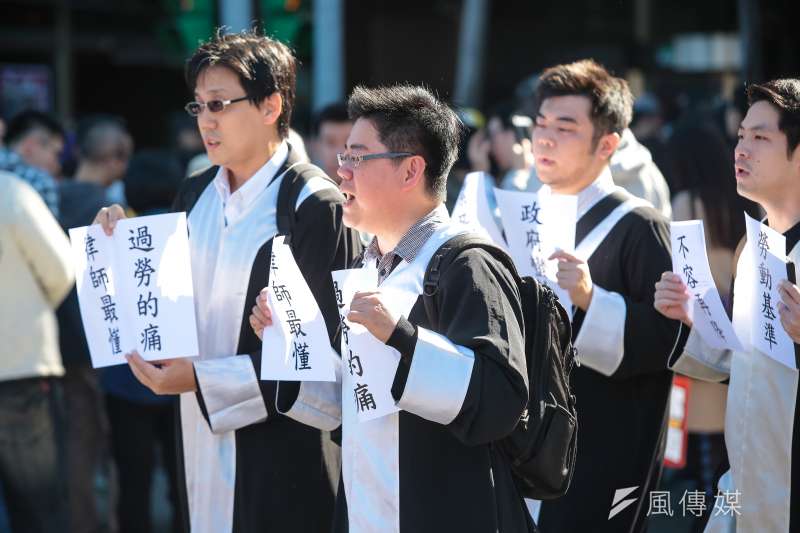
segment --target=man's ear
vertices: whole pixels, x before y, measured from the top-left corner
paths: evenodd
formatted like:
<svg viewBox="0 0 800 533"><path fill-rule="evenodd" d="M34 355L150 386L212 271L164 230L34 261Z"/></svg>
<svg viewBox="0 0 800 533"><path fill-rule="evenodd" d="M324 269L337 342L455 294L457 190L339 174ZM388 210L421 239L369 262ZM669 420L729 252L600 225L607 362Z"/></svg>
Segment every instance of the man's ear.
<svg viewBox="0 0 800 533"><path fill-rule="evenodd" d="M426 163L423 157L416 155L407 158L403 164L404 170L402 174L403 178L403 182L401 186L402 190L409 190L416 187L421 183L424 187L425 177Z"/></svg>
<svg viewBox="0 0 800 533"><path fill-rule="evenodd" d="M596 153L604 159L609 160L621 142L621 136L617 133L611 133L602 136L598 142Z"/></svg>
<svg viewBox="0 0 800 533"><path fill-rule="evenodd" d="M263 116L264 125L271 125L276 124L281 115L283 102L280 93L277 91L263 99L259 108Z"/></svg>

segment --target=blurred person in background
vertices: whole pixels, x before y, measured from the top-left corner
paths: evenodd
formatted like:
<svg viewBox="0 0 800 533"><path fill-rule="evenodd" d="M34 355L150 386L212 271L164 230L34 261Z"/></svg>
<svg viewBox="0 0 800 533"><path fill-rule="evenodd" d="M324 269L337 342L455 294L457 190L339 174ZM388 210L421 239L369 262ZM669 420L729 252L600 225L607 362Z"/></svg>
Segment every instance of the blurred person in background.
<svg viewBox="0 0 800 533"><path fill-rule="evenodd" d="M486 128L474 134L470 141L468 149L473 171L483 171L492 175L498 188L523 191L539 189L539 181L530 182L531 171L533 167L533 158L531 150L531 136L533 124L531 117L515 113L509 103L498 106L490 115Z"/></svg>
<svg viewBox="0 0 800 533"><path fill-rule="evenodd" d="M60 123L50 115L37 111L29 110L15 115L9 122L4 139L5 147L0 146L0 169L14 174L28 183L40 194L53 215L58 219L59 213L59 200L56 180L61 170L59 158L64 146L64 131Z"/></svg>
<svg viewBox="0 0 800 533"><path fill-rule="evenodd" d="M726 308L730 310L735 248L745 233L744 211L758 218L758 209L754 203L737 194L733 163L724 135L712 123L697 123L693 121L676 127L666 146L668 160L672 162L669 169L670 179L680 191L672 199L673 217L675 221L701 219L704 223L708 257L715 284ZM723 432L728 386L719 383L692 380L690 385L687 426L689 431L686 466L681 470L665 472L665 481L680 494L685 490L705 492L707 501L713 501L721 466L727 459ZM706 509L702 517L693 517L692 531L701 532L712 509Z"/></svg>
<svg viewBox="0 0 800 533"><path fill-rule="evenodd" d="M460 137L457 158L451 170L446 182L446 195L445 204L449 212L452 212L463 184L464 179L467 174L472 171L472 166L469 147L475 134L485 126L485 118L481 112L474 108L469 108L464 107L455 109L456 113L463 124L463 135Z"/></svg>
<svg viewBox="0 0 800 533"><path fill-rule="evenodd" d="M348 117L347 108L344 103L333 103L323 108L315 114L312 124L310 146L312 162L322 168L328 176L339 182L341 178L337 175L339 167L336 154L343 151L348 137L352 128L352 123Z"/></svg>
<svg viewBox="0 0 800 533"><path fill-rule="evenodd" d="M58 310L61 350L65 366L64 393L67 415L66 427L69 477L69 500L71 509L81 509L70 516L72 533L87 533L96 531L106 523L111 531L117 530L112 510L117 493L115 478L111 463L110 430L97 371L92 366L83 328L76 290L74 288ZM133 142L122 121L111 116L100 115L81 120L78 129L78 165L74 178L62 180L59 189L62 228L67 229L91 224L95 214L108 203L109 188L120 181L126 171L133 147ZM99 472L105 484L110 502L107 514L100 515L94 483Z"/></svg>
<svg viewBox="0 0 800 533"><path fill-rule="evenodd" d="M129 160L133 152L134 144L123 119L113 115L100 114L88 117L79 122L77 136L78 165L75 175L75 181L89 182L104 187L107 202L113 202L125 204L124 189L121 179L125 174Z"/></svg>
<svg viewBox="0 0 800 533"><path fill-rule="evenodd" d="M121 533L149 532L153 530L153 514L150 507L154 473L157 465L162 464L167 474L172 515L171 531L176 533L183 530L177 499L177 487L175 419L176 396L157 396L136 379L127 364L104 368L101 374L102 387L106 394L106 406L111 429L112 452L118 472L119 494L117 517ZM141 151L133 157L124 179L125 193L130 208L139 216L153 215L169 212L183 177L183 163L173 151L161 150Z"/></svg>
<svg viewBox="0 0 800 533"><path fill-rule="evenodd" d="M0 362L0 477L12 530L17 533L32 532L60 533L67 529L69 511L66 505L63 439L61 435L60 377L64 372L59 351L57 326L54 311L74 282L69 241L39 195L31 186L12 174L0 171L0 315L0 341L4 349Z"/></svg>

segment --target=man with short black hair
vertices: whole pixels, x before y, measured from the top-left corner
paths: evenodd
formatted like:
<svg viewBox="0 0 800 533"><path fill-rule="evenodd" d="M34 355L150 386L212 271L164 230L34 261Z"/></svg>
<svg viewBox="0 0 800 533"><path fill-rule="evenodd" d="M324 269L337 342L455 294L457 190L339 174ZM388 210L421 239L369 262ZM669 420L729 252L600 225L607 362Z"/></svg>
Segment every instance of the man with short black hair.
<svg viewBox="0 0 800 533"><path fill-rule="evenodd" d="M756 322L750 293L759 280L750 258L751 245L744 237L737 249L737 268L732 293L734 330L745 348L740 351L714 349L705 342L695 329L691 329L684 351L669 360L674 370L704 380L718 382L729 380L725 432L730 469L719 481L719 492L706 532L753 531L783 532L800 530L800 391L797 368L800 362L800 289L785 279L779 286L781 301L777 306L780 322L795 344L794 368L788 367L754 348L751 339L751 329ZM790 274L800 262L800 79L780 79L747 87L749 109L738 130L738 143L735 149L735 178L739 195L760 204L767 214L764 224L785 235ZM692 326L687 310L690 292L677 274L666 271L656 285L654 307L664 315Z"/></svg>
<svg viewBox="0 0 800 533"><path fill-rule="evenodd" d="M61 170L59 158L64 146L64 130L55 118L43 112L29 110L17 114L9 121L4 140L5 147L0 146L0 170L11 172L30 184L42 197L53 215L59 217L59 199L56 180Z"/></svg>
<svg viewBox="0 0 800 533"><path fill-rule="evenodd" d="M349 118L346 105L342 103L333 103L323 108L315 114L312 124L310 149L313 162L325 170L328 175L338 180L338 169L337 154L343 150L346 141L352 127L352 122Z"/></svg>
<svg viewBox="0 0 800 533"><path fill-rule="evenodd" d="M320 307L332 344L337 347L338 315L330 272L347 266L361 250L356 236L341 224L343 198L332 181L319 169L299 162L293 147L287 140L295 90L295 60L287 46L254 32L220 33L195 51L187 66L187 82L195 97L185 108L195 118L213 168L184 182L173 209L187 212L199 351L197 359L173 359L158 365L145 361L135 352L126 356L136 377L157 394L180 394L180 470L184 470L189 522L192 532L320 532L331 527L334 489L328 476L322 450L328 441L319 432L275 412L276 382L259 380L261 342L247 322L255 296L269 280L272 242L282 223L282 213L295 222L291 230L293 255ZM96 218L109 234L124 213L118 205L101 211Z"/></svg>
<svg viewBox="0 0 800 533"><path fill-rule="evenodd" d="M466 230L451 223L444 205L446 178L456 158L461 125L454 112L424 88L404 85L371 89L357 86L347 104L354 124L340 159L340 188L345 197L343 221L350 227L375 235L359 266L378 270L378 291L356 293L349 305L348 321L363 325L376 339L399 352L399 364L383 394L390 394L399 411L360 423L351 386L360 375L356 362L342 361L342 383L280 383L278 407L289 416L313 426L331 430L341 424L343 468L337 503L336 532L438 533L446 530L497 533L535 531L513 479L509 460L493 443L509 434L517 424L528 400L521 301L514 275L486 249L462 249L451 265L440 272L436 302L438 318L428 316L421 292L426 268L441 245ZM272 321L264 299L261 295L250 321L258 335ZM398 292L409 295L413 303L407 317L388 310ZM391 372L395 358L387 351L370 354L371 365L385 364Z"/></svg>
<svg viewBox="0 0 800 533"><path fill-rule="evenodd" d="M660 477L672 376L667 367L668 356L681 350L685 336L678 321L665 319L652 309L652 285L671 264L668 221L649 204L614 185L608 164L631 120L633 98L626 82L589 59L548 68L542 75L537 91L539 105L532 139L537 175L551 193L577 195L576 250L555 252L552 257L559 262L557 276L559 286L568 291L574 306L573 333L579 366L572 371L572 387L577 399L579 433L575 474L566 496L543 502L538 523L544 533L644 531L649 491L655 488ZM630 502L610 515L619 490L625 490Z"/></svg>

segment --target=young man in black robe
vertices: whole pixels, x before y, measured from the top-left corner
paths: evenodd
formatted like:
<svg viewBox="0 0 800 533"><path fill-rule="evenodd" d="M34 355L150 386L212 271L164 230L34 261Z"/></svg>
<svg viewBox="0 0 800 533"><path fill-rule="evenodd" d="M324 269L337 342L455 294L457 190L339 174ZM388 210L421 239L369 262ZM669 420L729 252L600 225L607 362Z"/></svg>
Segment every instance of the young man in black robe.
<svg viewBox="0 0 800 533"><path fill-rule="evenodd" d="M795 344L793 367L777 361L754 347L751 341L751 328L759 326L756 313L765 313L769 308L760 296L752 304L750 293L764 279L752 263L750 244L744 238L739 246L733 293L733 326L743 346L742 350L714 349L692 328L683 351L671 360L674 370L696 378L717 382L729 380L726 414L725 438L731 468L718 481L719 493L715 501L707 501L710 516L706 531L760 531L783 532L800 530L800 390L797 370L800 358L800 289L784 278L779 287L781 301L774 304L780 323ZM800 262L800 79L782 79L749 86L747 90L749 109L738 130L739 140L734 152L737 190L740 195L758 203L766 212L765 224L785 236L790 273ZM680 320L691 328L687 304L692 295L676 273L665 272L656 286L654 306L665 316Z"/></svg>
<svg viewBox="0 0 800 533"><path fill-rule="evenodd" d="M343 474L337 501L336 532L429 533L447 531L492 532L526 532L535 530L512 479L509 460L492 444L512 431L526 405L528 395L520 296L512 274L488 252L480 249L465 249L441 275L437 297L440 324L432 326L420 294L425 270L434 253L449 238L465 231L451 223L443 203L446 177L456 157L460 124L453 111L421 87L398 86L376 89L356 88L349 100L349 113L354 122L344 154L340 154L340 187L345 196L344 221L350 227L376 235L361 261L362 268L378 268L378 291L357 293L349 305L348 321L364 325L375 338L398 351L401 357L392 384L386 384L399 411L368 421L359 421L352 386L360 368L347 359L342 362L343 383L280 383L279 406L288 416L326 430L342 425ZM406 316L392 314L390 293L411 293L413 305ZM260 296L252 318L256 332L272 322L264 299ZM394 360L386 351L370 355L369 363L391 365Z"/></svg>
<svg viewBox="0 0 800 533"><path fill-rule="evenodd" d="M198 358L168 360L157 366L132 353L127 356L135 377L158 394L180 394L181 463L191 532L316 532L328 530L332 519L333 491L325 466L322 451L325 441L320 432L275 412L276 382L259 381L261 342L247 323L253 299L269 279L269 259L281 209L296 213L292 237L294 256L324 315L333 343L339 320L329 271L346 267L360 251L359 239L341 223L343 196L321 170L315 169L288 206L279 204L281 185L293 175L290 169L299 162L297 155L287 141L295 88L295 61L286 45L250 32L220 35L200 47L188 62L187 80L196 100L185 107L197 120L210 160L216 166L186 181L175 202L175 210L187 212L199 347ZM110 235L117 220L125 216L119 206L103 209L96 217Z"/></svg>
<svg viewBox="0 0 800 533"><path fill-rule="evenodd" d="M543 73L538 90L539 109L532 139L538 177L555 194L578 195L575 253L563 251L553 254L559 262L557 277L559 285L568 291L575 308L572 326L579 365L572 371L572 386L577 399L579 438L575 473L567 495L559 499L543 502L537 523L544 533L643 531L649 501L648 492L655 487L660 476L672 376L666 365L671 353L680 353L684 340L680 322L667 319L653 309L652 285L671 264L668 222L658 211L613 184L608 163L620 142L620 136L631 120L633 99L625 81L610 75L603 67L589 60L550 68Z"/></svg>

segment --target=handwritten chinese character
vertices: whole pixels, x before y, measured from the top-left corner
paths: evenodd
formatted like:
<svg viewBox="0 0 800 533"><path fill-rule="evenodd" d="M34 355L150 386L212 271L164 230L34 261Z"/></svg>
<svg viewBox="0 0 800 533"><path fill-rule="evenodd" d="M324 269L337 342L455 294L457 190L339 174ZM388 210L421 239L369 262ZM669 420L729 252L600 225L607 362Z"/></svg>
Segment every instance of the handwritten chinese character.
<svg viewBox="0 0 800 533"><path fill-rule="evenodd" d="M531 249L539 247L541 243L539 233L537 230L528 230L526 234L527 236L527 241L526 246Z"/></svg>
<svg viewBox="0 0 800 533"><path fill-rule="evenodd" d="M356 407L358 411L373 410L377 408L373 395L369 392L366 384L357 384L354 390L356 398Z"/></svg>
<svg viewBox="0 0 800 533"><path fill-rule="evenodd" d="M698 304L701 310L702 310L709 316L711 316L711 312L709 307L702 296L698 293L695 293L695 297Z"/></svg>
<svg viewBox="0 0 800 533"><path fill-rule="evenodd" d="M770 346L770 351L774 345L777 344L777 340L775 336L775 332L773 324L770 322L764 323L765 329L764 336L764 340L768 342Z"/></svg>
<svg viewBox="0 0 800 533"><path fill-rule="evenodd" d="M696 287L699 282L693 277L693 267L690 265L685 265L683 268L683 273L686 278L686 283L692 290Z"/></svg>
<svg viewBox="0 0 800 533"><path fill-rule="evenodd" d="M158 313L158 299L155 297L153 297L151 291L148 291L147 299L144 298L143 294L139 294L139 298L137 303L138 311L139 316L147 316L149 312L152 317L157 317Z"/></svg>
<svg viewBox="0 0 800 533"><path fill-rule="evenodd" d="M109 336L108 340L111 346L113 356L121 353L120 341L119 332L119 328L108 328Z"/></svg>
<svg viewBox="0 0 800 533"><path fill-rule="evenodd" d="M769 249L768 237L766 233L760 230L759 235L759 241L758 243L759 253L762 259L766 259L766 256Z"/></svg>
<svg viewBox="0 0 800 533"><path fill-rule="evenodd" d="M105 295L101 297L102 306L101 307L104 313L104 321L113 322L118 320L116 312L116 305L112 299L110 295Z"/></svg>
<svg viewBox="0 0 800 533"><path fill-rule="evenodd" d="M767 292L762 293L763 298L762 305L762 310L761 310L763 317L769 320L774 320L776 317L774 310L771 304L771 294Z"/></svg>
<svg viewBox="0 0 800 533"><path fill-rule="evenodd" d="M133 276L138 280L138 288L144 284L148 288L151 280L151 274L155 273L155 270L151 267L151 258L138 258L135 264L136 268Z"/></svg>
<svg viewBox="0 0 800 533"><path fill-rule="evenodd" d="M722 340L726 340L725 336L722 330L715 320L711 320L711 325L715 332Z"/></svg>
<svg viewBox="0 0 800 533"><path fill-rule="evenodd" d="M90 266L89 272L91 281L93 288L98 288L101 284L103 287L103 291L107 290L107 284L109 280L104 268L100 268L95 270Z"/></svg>
<svg viewBox="0 0 800 533"><path fill-rule="evenodd" d="M680 241L679 250L679 254L680 252L685 260L686 258L686 253L690 251L689 250L685 245L684 240L686 235L682 235L678 237L678 241Z"/></svg>
<svg viewBox="0 0 800 533"><path fill-rule="evenodd" d="M272 277L274 278L276 274L278 269L277 266L276 257L274 253L274 251L271 255L270 266L270 268L272 272Z"/></svg>
<svg viewBox="0 0 800 533"><path fill-rule="evenodd" d="M294 347L292 355L295 361L295 370L311 370L311 367L309 365L309 358L308 343L301 343L293 342Z"/></svg>
<svg viewBox="0 0 800 533"><path fill-rule="evenodd" d="M348 325L344 316L340 314L340 324L342 335L345 341L345 343L349 343L349 332L351 328Z"/></svg>
<svg viewBox="0 0 800 533"><path fill-rule="evenodd" d="M338 282L334 281L333 285L334 289L334 292L337 303L341 309L342 306L343 308L343 295L341 290L338 284Z"/></svg>
<svg viewBox="0 0 800 533"><path fill-rule="evenodd" d="M152 243L152 239L147 226L138 227L136 232L136 234L132 228L129 232L132 236L128 238L130 244L129 250L138 250L148 252L153 250Z"/></svg>
<svg viewBox="0 0 800 533"><path fill-rule="evenodd" d="M150 325L141 332L141 343L143 347L143 351L150 351L152 350L161 351L161 338L159 334L159 330L158 325L148 324Z"/></svg>
<svg viewBox="0 0 800 533"><path fill-rule="evenodd" d="M273 281L272 288L275 295L277 301L282 302L285 300L288 305L291 305L292 298L290 292L287 290L285 285L278 285Z"/></svg>
<svg viewBox="0 0 800 533"><path fill-rule="evenodd" d="M363 369L361 365L360 358L357 356L353 355L352 350L348 350L349 354L348 363L349 371L351 376L355 374L361 377L363 374Z"/></svg>
<svg viewBox="0 0 800 533"><path fill-rule="evenodd" d="M759 266L759 273L760 279L759 283L764 286L765 286L767 290L772 290L772 281L771 274L765 264L762 262Z"/></svg>
<svg viewBox="0 0 800 533"><path fill-rule="evenodd" d="M522 205L521 222L527 222L532 223L541 224L539 217L540 207L538 207L537 202L534 201L532 205Z"/></svg>
<svg viewBox="0 0 800 533"><path fill-rule="evenodd" d="M93 237L87 234L85 237L85 252L87 257L87 261L93 261L95 256L98 252L94 246L95 240Z"/></svg>
<svg viewBox="0 0 800 533"><path fill-rule="evenodd" d="M290 328L290 333L294 334L296 338L301 335L306 337L306 333L302 331L301 326L301 319L297 318L295 310L289 309L287 312L287 322Z"/></svg>
<svg viewBox="0 0 800 533"><path fill-rule="evenodd" d="M546 265L544 259L537 255L531 257L531 265L534 269L534 274L536 278L543 279L546 275Z"/></svg>

